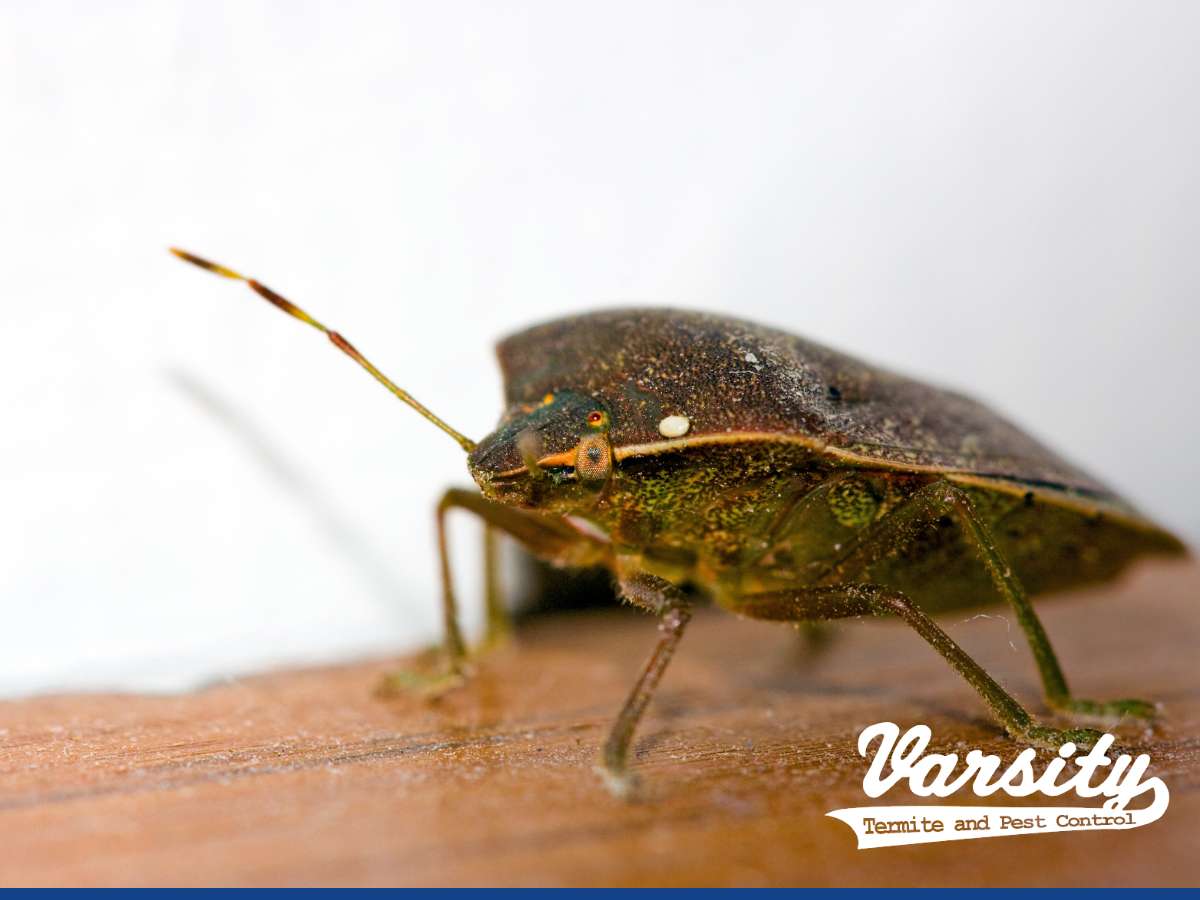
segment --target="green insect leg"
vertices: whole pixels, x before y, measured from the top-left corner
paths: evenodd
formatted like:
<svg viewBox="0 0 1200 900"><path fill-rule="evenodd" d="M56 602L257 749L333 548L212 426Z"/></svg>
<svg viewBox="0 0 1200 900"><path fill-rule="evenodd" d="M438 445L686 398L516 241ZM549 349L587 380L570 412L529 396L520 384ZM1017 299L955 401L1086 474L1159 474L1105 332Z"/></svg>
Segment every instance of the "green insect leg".
<svg viewBox="0 0 1200 900"><path fill-rule="evenodd" d="M1146 718L1154 716L1154 705L1145 701L1129 699L1105 702L1077 699L1071 696L1067 682L1047 634L1011 566L1001 553L988 526L979 517L967 494L956 485L942 479L923 487L861 535L819 583L825 584L853 580L889 553L902 546L923 529L934 527L942 516L951 515L961 523L964 539L974 547L987 570L996 589L1013 610L1030 646L1038 668L1047 704L1053 709L1085 718L1108 722L1130 715Z"/></svg>
<svg viewBox="0 0 1200 900"><path fill-rule="evenodd" d="M1000 551L989 528L979 518L968 496L958 487L950 485L942 502L950 504L963 525L965 532L978 551L996 587L1015 613L1037 663L1047 704L1054 709L1083 718L1111 722L1127 715L1142 718L1152 718L1155 714L1154 704L1141 700L1129 699L1101 702L1076 698L1072 696L1047 634L1020 583Z"/></svg>
<svg viewBox="0 0 1200 900"><path fill-rule="evenodd" d="M658 627L659 640L612 727L602 748L597 770L612 794L624 798L631 797L637 786L637 779L628 769L630 747L635 730L692 616L690 603L679 589L663 579L646 574L636 574L621 580L620 589L627 600L660 616Z"/></svg>
<svg viewBox="0 0 1200 900"><path fill-rule="evenodd" d="M1058 730L1041 725L972 658L928 616L902 593L871 584L841 584L741 596L728 603L730 610L749 617L777 621L827 620L867 615L895 615L917 632L975 689L996 718L1011 735L1035 745L1055 750L1068 740L1089 747L1100 737L1100 733L1089 729Z"/></svg>
<svg viewBox="0 0 1200 900"><path fill-rule="evenodd" d="M604 560L608 553L608 546L580 533L560 518L535 513L489 501L473 490L452 488L446 491L438 505L436 516L442 587L443 639L441 668L433 672L400 671L386 675L378 690L380 694L415 693L429 697L437 696L463 683L468 673L470 653L461 631L447 536L446 517L452 509L462 509L479 517L485 523L485 595L487 626L483 647L491 646L507 629L508 616L499 592L496 532L503 533L518 541L537 557L559 565L582 566L594 565Z"/></svg>

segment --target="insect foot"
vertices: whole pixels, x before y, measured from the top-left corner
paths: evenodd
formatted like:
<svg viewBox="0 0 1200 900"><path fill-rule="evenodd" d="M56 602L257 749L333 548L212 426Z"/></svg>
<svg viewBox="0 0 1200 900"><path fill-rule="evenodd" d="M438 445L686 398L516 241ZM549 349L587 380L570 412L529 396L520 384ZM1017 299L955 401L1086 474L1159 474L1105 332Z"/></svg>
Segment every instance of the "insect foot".
<svg viewBox="0 0 1200 900"><path fill-rule="evenodd" d="M471 673L462 664L456 665L443 664L441 670L402 669L385 674L380 680L374 692L378 698L391 699L404 696L416 697L428 701L433 701L466 684Z"/></svg>
<svg viewBox="0 0 1200 900"><path fill-rule="evenodd" d="M626 770L614 770L602 764L597 764L593 768L611 795L620 800L632 802L637 799L641 785L641 780L636 774Z"/></svg>
<svg viewBox="0 0 1200 900"><path fill-rule="evenodd" d="M1071 698L1050 703L1055 710L1081 720L1104 725L1115 725L1127 717L1145 720L1153 720L1159 711L1156 705L1147 701L1136 699L1125 699L1103 702Z"/></svg>
<svg viewBox="0 0 1200 900"><path fill-rule="evenodd" d="M1069 729L1061 730L1043 726L1031 725L1022 731L1014 733L1014 737L1023 740L1036 747L1057 752L1062 745L1070 742L1086 749L1092 748L1102 736L1101 732L1091 729Z"/></svg>

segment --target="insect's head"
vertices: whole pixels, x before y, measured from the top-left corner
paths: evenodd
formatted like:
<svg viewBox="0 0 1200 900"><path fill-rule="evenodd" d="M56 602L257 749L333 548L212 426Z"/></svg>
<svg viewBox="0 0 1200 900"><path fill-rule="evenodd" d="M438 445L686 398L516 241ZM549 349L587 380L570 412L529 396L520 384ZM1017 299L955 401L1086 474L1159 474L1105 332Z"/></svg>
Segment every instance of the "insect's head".
<svg viewBox="0 0 1200 900"><path fill-rule="evenodd" d="M515 406L506 414L496 431L481 441L469 454L468 463L471 473L486 497L499 502L526 507L566 509L593 501L598 491L607 483L613 468L613 452L609 434L611 424L610 413L602 403L585 394L564 390L546 394L538 404Z"/></svg>

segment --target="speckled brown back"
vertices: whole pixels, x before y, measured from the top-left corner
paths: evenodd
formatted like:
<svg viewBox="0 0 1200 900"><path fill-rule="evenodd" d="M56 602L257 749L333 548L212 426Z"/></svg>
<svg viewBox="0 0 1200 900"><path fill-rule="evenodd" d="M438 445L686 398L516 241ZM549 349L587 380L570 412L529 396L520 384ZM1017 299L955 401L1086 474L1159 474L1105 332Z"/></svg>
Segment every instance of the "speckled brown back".
<svg viewBox="0 0 1200 900"><path fill-rule="evenodd" d="M808 340L745 321L711 314L663 309L619 309L565 318L529 328L502 341L498 349L509 405L537 403L546 393L570 388L602 399L613 413L613 442L618 446L661 441L657 424L667 415L686 415L691 423L690 437L733 432L771 432L812 437L864 457L892 463L927 465L1079 491L1117 500L1102 484L1066 461L981 404L966 397L891 373Z"/></svg>

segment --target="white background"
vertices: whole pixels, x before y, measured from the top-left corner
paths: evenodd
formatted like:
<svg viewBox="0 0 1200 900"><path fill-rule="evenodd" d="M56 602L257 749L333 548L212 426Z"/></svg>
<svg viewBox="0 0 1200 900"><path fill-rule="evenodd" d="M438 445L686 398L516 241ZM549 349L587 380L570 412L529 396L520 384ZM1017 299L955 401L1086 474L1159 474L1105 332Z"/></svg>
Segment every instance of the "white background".
<svg viewBox="0 0 1200 900"><path fill-rule="evenodd" d="M1200 201L1200 4L1190 2L586 3L60 3L0 2L0 398L0 691L178 686L284 663L395 651L434 637L438 619L431 507L442 486L468 480L458 447L397 403L319 337L234 285L180 265L163 248L174 242L256 275L341 330L385 370L460 429L480 438L501 410L492 341L532 321L616 303L671 304L736 313L783 327L987 399L1191 539L1200 537L1197 386ZM472 531L460 526L464 602L472 608Z"/></svg>

